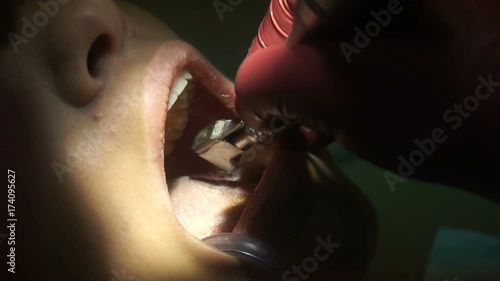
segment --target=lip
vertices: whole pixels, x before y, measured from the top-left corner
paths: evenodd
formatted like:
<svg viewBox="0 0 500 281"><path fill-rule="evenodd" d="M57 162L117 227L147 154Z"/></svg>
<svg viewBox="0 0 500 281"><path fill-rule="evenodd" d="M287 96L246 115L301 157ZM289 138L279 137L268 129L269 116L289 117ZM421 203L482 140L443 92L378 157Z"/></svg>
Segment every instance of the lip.
<svg viewBox="0 0 500 281"><path fill-rule="evenodd" d="M268 239L268 235L275 233L292 234L303 221L301 215L292 210L292 206L299 204L307 206L306 200L300 203L294 202L302 196L297 196L297 192L302 192L304 187L296 185L299 177L306 178L305 157L305 149L298 149L296 144L292 143L287 139L283 138L276 140L265 149L264 154L269 153L267 164L258 179L250 188L242 186L249 183L237 182L241 189L249 193L242 207L234 208L236 213L229 215L238 217L236 221L225 221L221 227L235 232L259 236ZM146 79L147 104L150 123L152 152L159 176L163 178L167 187L166 166L164 152L164 143L165 123L168 113L167 108L170 90L177 74L183 71L190 71L196 83L206 88L212 99L220 103L232 118L238 118L234 106L235 98L234 85L218 71L196 50L191 46L181 41L172 41L164 44L159 48L148 68L148 75ZM189 156L183 155L183 161L188 162L192 167L203 161L191 152ZM191 143L185 142L176 143L176 150L181 151L190 150ZM189 135L201 129L198 124L194 126L189 125L184 134ZM172 171L170 165L167 170L169 180L180 176L176 171ZM208 122L212 122L222 116L210 114L206 118ZM204 167L201 171L196 169L194 175L205 174L210 167ZM290 214L297 218L291 221ZM174 162L178 159L172 159L172 155L168 158Z"/></svg>
<svg viewBox="0 0 500 281"><path fill-rule="evenodd" d="M222 118L236 119L237 115L234 106L235 97L234 84L226 78L195 49L187 43L180 41L169 41L160 46L147 68L147 75L145 79L145 84L146 103L152 160L155 165L158 177L163 180L166 188L170 189L170 181L186 175L182 168L170 163L189 162L189 176L206 175L213 171L214 167L191 151L191 135L198 132L205 125L198 122L201 115L204 122L210 122ZM198 105L194 107L194 111L190 114L188 126L184 131L182 138L176 142L176 148L167 158L164 154L165 134L165 124L168 117L168 103L171 89L176 78L182 71L188 71L193 77L192 83L196 84L195 97ZM248 198L255 186L238 182L234 189L229 188L216 203L208 203L195 200L191 198L189 202L197 202L197 209L202 210L200 206L216 213L231 207L231 211L222 212L226 218L213 229L208 230L218 232L232 229L231 218L239 217ZM198 238L204 238L192 232L191 226L183 225L187 231ZM189 215L188 221L198 219L197 215ZM181 196L190 196L185 187L180 194L187 193ZM237 203L230 198L231 194L239 198ZM196 198L208 197L208 193L202 193ZM173 198L170 193L171 200L177 200L178 197ZM180 205L174 204L174 211ZM180 208L191 205L182 204ZM203 107L210 108L205 111Z"/></svg>
<svg viewBox="0 0 500 281"><path fill-rule="evenodd" d="M171 41L165 43L159 48L148 69L148 74L145 83L146 100L150 123L152 150L153 159L159 169L158 172L164 177L165 175L164 158L163 146L164 148L164 132L165 122L168 114L167 109L170 90L173 84L174 79L180 72L185 70L190 72L196 79L206 87L217 93L214 97L236 117L234 106L235 95L233 83L216 70L199 52L187 43L180 41Z"/></svg>

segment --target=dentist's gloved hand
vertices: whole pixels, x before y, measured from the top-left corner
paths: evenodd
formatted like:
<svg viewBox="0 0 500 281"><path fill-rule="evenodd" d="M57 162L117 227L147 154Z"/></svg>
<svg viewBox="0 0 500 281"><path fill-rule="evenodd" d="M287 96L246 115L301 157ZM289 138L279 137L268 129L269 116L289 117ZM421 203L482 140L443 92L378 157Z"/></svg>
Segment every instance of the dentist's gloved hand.
<svg viewBox="0 0 500 281"><path fill-rule="evenodd" d="M293 10L293 5L278 5L285 1L273 1L273 18L268 13L267 20L277 27L274 33L262 27L251 49L251 53L241 66L236 79L237 109L243 120L253 128L269 127L265 122L272 116L283 114L291 116L302 125L313 128L321 135L331 136L357 155L394 172L403 178L412 177L459 186L489 196L500 180L497 162L500 156L500 57L500 17L500 2L486 0L457 2L453 0L405 1L390 0L370 13L368 8L365 18L345 33L324 33L305 44L289 47L284 46L284 35L291 27L291 18L275 10L283 8ZM272 42L273 47L265 46L266 42Z"/></svg>

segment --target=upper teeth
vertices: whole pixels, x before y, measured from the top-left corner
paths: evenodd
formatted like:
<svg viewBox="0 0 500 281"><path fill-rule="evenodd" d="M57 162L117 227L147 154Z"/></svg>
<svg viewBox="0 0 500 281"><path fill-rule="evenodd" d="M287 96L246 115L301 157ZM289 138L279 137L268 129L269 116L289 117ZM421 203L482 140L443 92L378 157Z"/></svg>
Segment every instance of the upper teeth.
<svg viewBox="0 0 500 281"><path fill-rule="evenodd" d="M181 138L186 127L189 118L188 116L190 109L191 99L193 98L194 84L189 82L193 78L191 74L185 71L179 74L175 79L169 95L168 108L168 112L165 124L164 145L164 155L167 156L172 152L175 146L175 142Z"/></svg>
<svg viewBox="0 0 500 281"><path fill-rule="evenodd" d="M179 96L183 93L189 82L193 77L192 76L189 72L185 71L184 71L177 76L174 81L170 92L168 104L168 110L170 110L173 106L177 100Z"/></svg>

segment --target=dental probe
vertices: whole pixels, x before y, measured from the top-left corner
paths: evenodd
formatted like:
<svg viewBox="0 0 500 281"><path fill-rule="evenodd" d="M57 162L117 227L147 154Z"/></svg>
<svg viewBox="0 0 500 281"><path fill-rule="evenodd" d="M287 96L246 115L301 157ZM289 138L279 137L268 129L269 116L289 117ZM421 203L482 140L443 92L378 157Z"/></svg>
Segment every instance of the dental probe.
<svg viewBox="0 0 500 281"><path fill-rule="evenodd" d="M231 120L217 120L200 131L194 141L192 148L198 155L223 170L230 172L236 170L239 166L239 160L244 153L255 144L265 144L274 138L274 133L270 130L257 130L247 127L243 121ZM293 26L286 42L287 47L302 43L306 37L315 31L328 20L328 23L333 25L332 31L336 29L341 30L350 24L356 12L359 8L359 1L335 0L298 0L296 3Z"/></svg>

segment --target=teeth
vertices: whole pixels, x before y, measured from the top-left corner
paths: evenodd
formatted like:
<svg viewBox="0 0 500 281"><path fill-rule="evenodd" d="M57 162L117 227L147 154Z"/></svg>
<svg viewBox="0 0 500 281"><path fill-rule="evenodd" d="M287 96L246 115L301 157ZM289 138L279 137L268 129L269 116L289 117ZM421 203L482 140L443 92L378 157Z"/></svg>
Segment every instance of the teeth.
<svg viewBox="0 0 500 281"><path fill-rule="evenodd" d="M175 130L168 130L170 131L166 131L165 134L166 135L165 140L167 142L174 142L182 137L183 133L183 131Z"/></svg>
<svg viewBox="0 0 500 281"><path fill-rule="evenodd" d="M192 75L188 72L184 71L175 78L172 88L170 92L168 106L168 110L170 110L173 106L179 97L184 91L188 85L188 81L192 79Z"/></svg>
<svg viewBox="0 0 500 281"><path fill-rule="evenodd" d="M194 89L194 84L189 82L193 78L191 74L185 71L180 74L175 78L169 97L167 118L165 124L164 151L164 155L167 156L174 150L175 145L175 141L179 140L182 137L184 129L186 128L189 117L190 105L192 101Z"/></svg>

